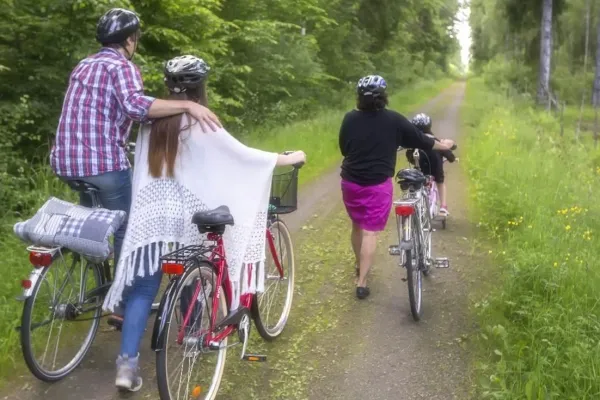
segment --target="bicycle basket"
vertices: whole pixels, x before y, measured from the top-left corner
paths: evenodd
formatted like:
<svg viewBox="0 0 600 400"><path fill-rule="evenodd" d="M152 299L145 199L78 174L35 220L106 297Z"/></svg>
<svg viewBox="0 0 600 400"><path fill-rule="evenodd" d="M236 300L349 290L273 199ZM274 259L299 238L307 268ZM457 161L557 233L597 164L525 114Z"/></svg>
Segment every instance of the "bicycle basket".
<svg viewBox="0 0 600 400"><path fill-rule="evenodd" d="M298 179L298 169L292 167L288 167L291 168L283 172L275 172L273 176L270 200L270 212L277 214L285 214L293 212L297 209Z"/></svg>

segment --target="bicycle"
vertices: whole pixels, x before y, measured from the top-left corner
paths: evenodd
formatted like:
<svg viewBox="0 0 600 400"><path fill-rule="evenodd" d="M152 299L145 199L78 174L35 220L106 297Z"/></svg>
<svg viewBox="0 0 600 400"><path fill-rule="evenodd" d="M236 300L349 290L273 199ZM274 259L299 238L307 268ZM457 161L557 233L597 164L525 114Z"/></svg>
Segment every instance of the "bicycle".
<svg viewBox="0 0 600 400"><path fill-rule="evenodd" d="M437 185L433 176L429 174L425 174L427 180L425 186L425 190L427 191L430 214L431 221L438 220L442 223L442 229L446 229L447 223L447 215L441 215L440 212L441 205L439 193ZM415 162L410 163L414 168L422 172L420 166L419 159L420 161L420 155L422 151L418 149L408 149L413 151L413 161ZM455 144L451 150L455 150L458 146ZM446 158L442 158L442 163L446 162ZM399 146L398 151L403 150ZM424 152L423 154L427 159L427 156ZM457 157L455 161L459 161Z"/></svg>
<svg viewBox="0 0 600 400"><path fill-rule="evenodd" d="M171 276L169 284L161 301L155 322L152 339L152 348L156 353L157 380L161 400L188 398L215 399L222 379L227 351L232 346L242 344L240 359L253 362L266 362L266 355L246 353L252 318L261 337L267 341L275 340L284 330L290 313L293 299L295 265L293 247L289 230L279 216L297 210L297 193L298 171L302 164L294 165L290 171L274 176L266 232L268 255L274 266L270 272L265 264L266 280L269 284L261 294L245 294L240 297L240 307L230 311L233 293L222 236L227 226L235 224L227 206L195 214L192 221L207 238L200 245L190 245L174 251L162 257L162 272ZM274 302L266 296L274 287L276 292L280 283L284 288L281 311L275 314L274 324L269 323L270 309L262 310L263 305L271 306ZM239 341L229 345L229 337L237 331ZM213 366L207 363L209 355L214 355L216 359ZM194 371L194 366L205 367L206 371ZM206 391L202 383L203 378L207 378ZM248 279L252 276L248 268Z"/></svg>
<svg viewBox="0 0 600 400"><path fill-rule="evenodd" d="M19 331L23 356L27 366L35 377L46 382L59 381L71 373L83 360L89 350L98 331L100 318L104 317L101 307L112 282L111 267L108 259L101 263L90 262L80 255L64 247L47 247L33 245L26 247L29 254L29 260L33 267L28 278L20 282L24 292L16 299L24 303L20 326L15 329ZM100 208L101 204L97 193L99 189L90 183L74 180L66 183L73 190L87 195L91 198L92 208ZM55 325L58 325L58 337L53 349L53 356L48 367L45 363ZM65 336L65 341L61 344L61 336L65 325L76 325L74 332ZM35 331L49 325L49 332L38 339L33 336ZM34 347L45 342L47 346L38 360ZM72 355L57 363L59 350L65 352L72 351ZM45 302L41 296L44 289L49 289L50 297ZM128 150L133 153L135 143L129 143ZM89 322L89 328L82 328L83 322ZM73 349L72 345L82 342L80 347ZM78 324L63 324L66 322L78 322ZM33 322L37 317L41 317L39 322ZM43 305L37 307L38 299ZM49 315L45 316L43 311L49 311ZM82 336L81 340L76 339L78 335ZM158 303L152 308L157 309Z"/></svg>
<svg viewBox="0 0 600 400"><path fill-rule="evenodd" d="M411 313L414 320L419 321L422 316L422 277L428 275L432 265L438 268L450 268L450 263L447 257L433 259L431 254L432 236L431 214L429 193L426 187L428 179L420 170L413 168L407 168L399 171L396 175L396 180L402 191L401 198L393 202L394 210L396 217L399 244L389 246L389 255L400 256L400 265L406 269L407 276L403 281L407 282Z"/></svg>

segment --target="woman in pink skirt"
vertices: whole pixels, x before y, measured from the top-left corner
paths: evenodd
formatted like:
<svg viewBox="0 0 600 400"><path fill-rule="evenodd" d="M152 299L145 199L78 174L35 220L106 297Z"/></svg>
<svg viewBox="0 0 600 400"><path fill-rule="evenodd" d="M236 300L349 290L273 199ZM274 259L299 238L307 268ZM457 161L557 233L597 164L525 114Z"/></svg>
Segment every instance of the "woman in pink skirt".
<svg viewBox="0 0 600 400"><path fill-rule="evenodd" d="M386 109L388 102L386 90L387 84L381 76L369 75L360 79L357 85L357 109L349 112L344 116L339 135L339 146L344 159L342 164L341 183L344 204L352 223L351 241L356 260L357 287L356 296L360 299L366 298L370 293L367 283L367 275L374 258L377 236L380 231L384 230L391 210L393 194L393 185L392 178L394 174L398 147L447 150L453 146L453 141L446 139L436 141L424 135L399 113Z"/></svg>

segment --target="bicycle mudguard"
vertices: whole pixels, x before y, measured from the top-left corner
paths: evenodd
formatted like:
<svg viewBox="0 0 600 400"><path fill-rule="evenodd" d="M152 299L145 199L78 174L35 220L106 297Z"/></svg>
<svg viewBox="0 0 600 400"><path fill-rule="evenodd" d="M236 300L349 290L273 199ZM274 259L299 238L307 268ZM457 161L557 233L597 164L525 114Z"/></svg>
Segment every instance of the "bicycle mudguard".
<svg viewBox="0 0 600 400"><path fill-rule="evenodd" d="M167 326L168 321L166 317L175 299L177 285L179 281L179 277L171 279L162 297L157 311L152 334L151 343L151 349L156 352L164 350L164 346L165 338L163 334Z"/></svg>

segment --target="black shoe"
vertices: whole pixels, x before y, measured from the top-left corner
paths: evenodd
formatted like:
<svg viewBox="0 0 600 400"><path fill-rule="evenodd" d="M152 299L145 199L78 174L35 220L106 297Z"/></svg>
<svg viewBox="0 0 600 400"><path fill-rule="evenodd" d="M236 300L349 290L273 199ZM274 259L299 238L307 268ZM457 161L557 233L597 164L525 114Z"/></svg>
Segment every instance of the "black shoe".
<svg viewBox="0 0 600 400"><path fill-rule="evenodd" d="M367 298L370 294L370 289L367 287L357 287L356 290L356 295L358 299L363 299Z"/></svg>

